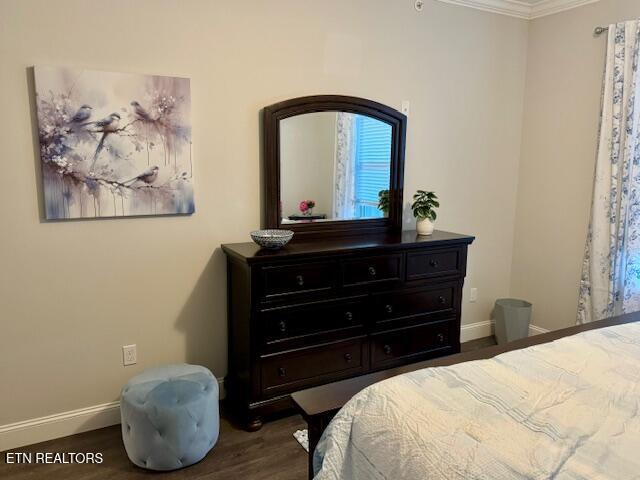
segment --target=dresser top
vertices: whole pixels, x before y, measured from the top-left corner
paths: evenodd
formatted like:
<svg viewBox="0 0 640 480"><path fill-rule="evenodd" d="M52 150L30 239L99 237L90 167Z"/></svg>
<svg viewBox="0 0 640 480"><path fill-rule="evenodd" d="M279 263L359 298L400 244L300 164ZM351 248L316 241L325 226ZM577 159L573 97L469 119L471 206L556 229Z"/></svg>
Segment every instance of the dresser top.
<svg viewBox="0 0 640 480"><path fill-rule="evenodd" d="M342 254L369 249L376 250L406 249L420 247L432 247L460 244L471 244L476 237L466 235L437 230L428 236L420 236L414 231L404 231L400 233L392 234L352 236L337 238L323 238L311 240L303 239L296 241L296 239L280 250L272 250L264 249L252 242L223 244L222 249L229 256L251 263L261 262L315 254L325 254L329 253Z"/></svg>

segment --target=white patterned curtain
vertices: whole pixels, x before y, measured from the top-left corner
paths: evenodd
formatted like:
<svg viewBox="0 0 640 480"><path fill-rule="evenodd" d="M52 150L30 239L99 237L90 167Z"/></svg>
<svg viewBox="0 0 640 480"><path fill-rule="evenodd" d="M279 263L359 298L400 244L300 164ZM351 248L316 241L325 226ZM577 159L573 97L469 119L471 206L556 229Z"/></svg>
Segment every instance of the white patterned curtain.
<svg viewBox="0 0 640 480"><path fill-rule="evenodd" d="M577 323L582 324L616 315L640 310L640 137L639 132L640 108L638 90L640 76L638 72L638 55L640 43L640 21L634 20L610 26L603 94L602 112L590 223L581 279Z"/></svg>
<svg viewBox="0 0 640 480"><path fill-rule="evenodd" d="M355 115L344 112L338 112L336 122L336 143L333 202L333 218L355 218L355 210Z"/></svg>

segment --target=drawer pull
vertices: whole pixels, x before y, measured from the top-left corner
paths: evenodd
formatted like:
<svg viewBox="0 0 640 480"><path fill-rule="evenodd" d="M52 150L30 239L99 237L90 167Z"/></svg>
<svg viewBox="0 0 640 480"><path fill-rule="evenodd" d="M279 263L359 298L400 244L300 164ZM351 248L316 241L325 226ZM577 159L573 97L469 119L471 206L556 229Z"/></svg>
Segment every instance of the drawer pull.
<svg viewBox="0 0 640 480"><path fill-rule="evenodd" d="M444 334L440 333L438 334L437 335L437 339L439 343L444 343Z"/></svg>
<svg viewBox="0 0 640 480"><path fill-rule="evenodd" d="M353 313L349 311L348 311L346 312L345 312L344 316L346 320L346 321L351 322L353 319Z"/></svg>
<svg viewBox="0 0 640 480"><path fill-rule="evenodd" d="M438 299L438 301L440 305L444 305L446 302L446 298L443 296L439 296Z"/></svg>
<svg viewBox="0 0 640 480"><path fill-rule="evenodd" d="M285 321L283 320L278 323L279 332L280 331L281 333L285 333L287 329L287 326Z"/></svg>
<svg viewBox="0 0 640 480"><path fill-rule="evenodd" d="M391 304L387 304L386 306L385 304L385 312L389 314L393 313L393 306Z"/></svg>
<svg viewBox="0 0 640 480"><path fill-rule="evenodd" d="M296 284L301 287L304 285L304 277L301 275L297 275L296 278Z"/></svg>
<svg viewBox="0 0 640 480"><path fill-rule="evenodd" d="M278 373L279 377L285 377L286 375L286 369L283 367L279 367L278 369Z"/></svg>
<svg viewBox="0 0 640 480"><path fill-rule="evenodd" d="M368 269L368 271L369 275L373 277L376 276L377 273L375 268L373 266L369 266Z"/></svg>
<svg viewBox="0 0 640 480"><path fill-rule="evenodd" d="M429 261L429 265L434 268L438 267L438 261L433 259Z"/></svg>
<svg viewBox="0 0 640 480"><path fill-rule="evenodd" d="M346 353L344 356L345 361L348 363L352 361L352 355L350 353Z"/></svg>
<svg viewBox="0 0 640 480"><path fill-rule="evenodd" d="M383 350L385 354L390 355L392 353L392 349L390 345L384 345Z"/></svg>

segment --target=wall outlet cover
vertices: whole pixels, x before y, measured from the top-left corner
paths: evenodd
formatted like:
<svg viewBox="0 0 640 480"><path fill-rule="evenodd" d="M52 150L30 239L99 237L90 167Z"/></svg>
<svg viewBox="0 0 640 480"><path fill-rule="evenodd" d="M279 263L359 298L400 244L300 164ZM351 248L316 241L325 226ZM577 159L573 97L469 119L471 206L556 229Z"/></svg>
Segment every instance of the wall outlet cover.
<svg viewBox="0 0 640 480"><path fill-rule="evenodd" d="M122 347L123 353L123 365L125 366L132 365L137 363L137 347L135 343L131 345L126 345Z"/></svg>
<svg viewBox="0 0 640 480"><path fill-rule="evenodd" d="M476 288L471 288L470 291L469 301L472 302L476 302L478 297L478 289Z"/></svg>

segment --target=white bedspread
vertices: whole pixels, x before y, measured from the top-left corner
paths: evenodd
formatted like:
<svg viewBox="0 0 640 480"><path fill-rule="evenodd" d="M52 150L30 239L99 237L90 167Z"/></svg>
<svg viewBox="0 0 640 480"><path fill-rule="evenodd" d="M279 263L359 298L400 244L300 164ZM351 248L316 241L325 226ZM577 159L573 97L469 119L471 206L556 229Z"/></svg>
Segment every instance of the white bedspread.
<svg viewBox="0 0 640 480"><path fill-rule="evenodd" d="M315 452L314 461L317 480L442 479L614 479L640 478L640 324L626 324L587 332L553 342L503 354L493 359L422 370L399 376L368 387L348 402L327 428Z"/></svg>

